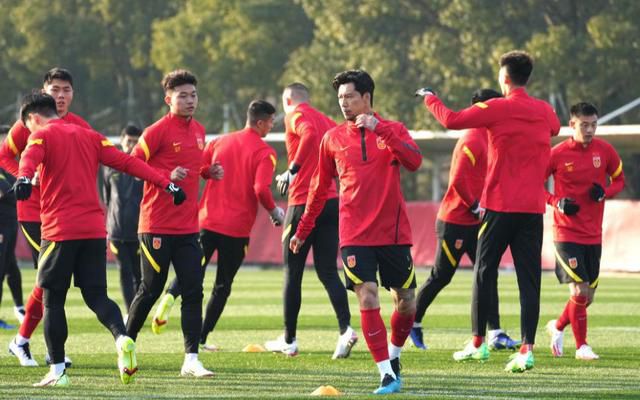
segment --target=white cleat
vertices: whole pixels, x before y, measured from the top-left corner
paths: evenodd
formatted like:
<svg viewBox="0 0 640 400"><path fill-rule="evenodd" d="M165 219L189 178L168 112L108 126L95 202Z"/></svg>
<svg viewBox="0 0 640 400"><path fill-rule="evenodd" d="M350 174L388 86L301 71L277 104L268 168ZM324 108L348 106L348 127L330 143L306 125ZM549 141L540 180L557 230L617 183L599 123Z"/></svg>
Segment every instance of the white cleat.
<svg viewBox="0 0 640 400"><path fill-rule="evenodd" d="M357 335L354 330L350 327L348 327L344 334L340 335L337 343L336 348L332 356L332 360L344 358L348 358L353 347L357 343L358 339Z"/></svg>
<svg viewBox="0 0 640 400"><path fill-rule="evenodd" d="M546 324L546 329L550 336L550 346L553 357L563 357L563 331L558 330L556 327L556 320L551 320Z"/></svg>
<svg viewBox="0 0 640 400"><path fill-rule="evenodd" d="M298 354L298 350L297 343L296 339L293 339L292 343L286 343L285 339L283 334L275 340L265 342L265 350L272 352L279 352L284 354L288 356L295 356Z"/></svg>
<svg viewBox="0 0 640 400"><path fill-rule="evenodd" d="M202 364L200 360L194 360L196 361L184 362L181 369L181 376L185 377L190 376L199 378L206 377L210 377L214 376L214 372L207 370Z"/></svg>
<svg viewBox="0 0 640 400"><path fill-rule="evenodd" d="M40 382L33 384L33 387L47 387L52 386L65 387L70 385L69 380L67 375L64 370L61 375L57 375L50 371Z"/></svg>
<svg viewBox="0 0 640 400"><path fill-rule="evenodd" d="M22 345L18 345L14 338L9 344L9 353L15 356L19 361L21 366L30 367L36 367L39 365L32 356L30 351L29 342Z"/></svg>
<svg viewBox="0 0 640 400"><path fill-rule="evenodd" d="M203 345L202 342L199 346L200 350L207 352L217 352L221 349L219 347L213 344L208 344L204 343Z"/></svg>
<svg viewBox="0 0 640 400"><path fill-rule="evenodd" d="M576 350L575 357L576 359L588 361L595 360L599 359L599 356L593 352L592 348L588 345L584 344L580 348Z"/></svg>

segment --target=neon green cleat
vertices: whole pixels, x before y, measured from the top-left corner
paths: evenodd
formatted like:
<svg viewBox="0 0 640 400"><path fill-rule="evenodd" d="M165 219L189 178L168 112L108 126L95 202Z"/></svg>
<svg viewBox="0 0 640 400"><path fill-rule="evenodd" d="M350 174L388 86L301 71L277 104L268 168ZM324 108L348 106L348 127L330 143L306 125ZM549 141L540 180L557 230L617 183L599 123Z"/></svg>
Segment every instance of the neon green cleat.
<svg viewBox="0 0 640 400"><path fill-rule="evenodd" d="M138 371L135 350L135 343L132 338L125 336L120 336L116 341L116 346L118 353L118 366L122 383L128 384L134 381L134 374Z"/></svg>
<svg viewBox="0 0 640 400"><path fill-rule="evenodd" d="M157 308L153 318L151 327L154 334L158 334L162 333L168 322L169 315L172 307L173 307L175 300L174 296L168 293L163 296Z"/></svg>
<svg viewBox="0 0 640 400"><path fill-rule="evenodd" d="M476 348L471 341L470 341L463 350L454 353L453 356L454 360L459 362L464 361L475 360L483 362L488 360L490 355L488 348L486 343L482 343L480 347Z"/></svg>
<svg viewBox="0 0 640 400"><path fill-rule="evenodd" d="M521 373L531 369L534 367L534 357L532 352L528 351L526 354L516 353L509 357L510 361L506 364L505 371L508 372L517 373Z"/></svg>
<svg viewBox="0 0 640 400"><path fill-rule="evenodd" d="M60 375L56 375L52 372L49 372L40 382L33 384L33 387L46 387L50 386L61 387L67 387L70 383L66 372L64 372Z"/></svg>

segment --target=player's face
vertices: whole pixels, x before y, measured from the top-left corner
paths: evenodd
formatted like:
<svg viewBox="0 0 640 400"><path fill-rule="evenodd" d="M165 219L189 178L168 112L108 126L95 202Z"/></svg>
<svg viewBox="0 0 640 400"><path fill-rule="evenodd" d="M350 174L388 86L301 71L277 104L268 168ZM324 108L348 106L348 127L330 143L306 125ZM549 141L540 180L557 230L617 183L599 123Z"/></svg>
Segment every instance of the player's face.
<svg viewBox="0 0 640 400"><path fill-rule="evenodd" d="M362 95L357 91L355 89L355 85L350 82L339 86L338 91L338 99L341 110L346 120L354 121L358 115L370 112L370 97L369 93L365 93Z"/></svg>
<svg viewBox="0 0 640 400"><path fill-rule="evenodd" d="M587 145L591 143L595 134L597 127L598 115L583 116L579 115L577 116L573 116L569 122L570 126L573 130L573 137L575 141L584 145Z"/></svg>
<svg viewBox="0 0 640 400"><path fill-rule="evenodd" d="M271 115L268 119L262 120L258 120L256 125L257 129L256 130L260 133L261 137L265 137L271 130L273 127L274 119L274 115Z"/></svg>
<svg viewBox="0 0 640 400"><path fill-rule="evenodd" d="M44 92L48 94L53 97L56 103L56 107L58 115L62 117L66 115L73 99L73 88L69 82L63 80L57 79L53 79L50 83L43 85Z"/></svg>
<svg viewBox="0 0 640 400"><path fill-rule="evenodd" d="M184 84L175 87L173 90L168 91L165 97L165 102L170 108L170 112L181 117L188 118L194 114L198 104L198 97L196 87L191 84Z"/></svg>
<svg viewBox="0 0 640 400"><path fill-rule="evenodd" d="M138 142L139 138L139 136L137 136L123 135L120 142L122 147L123 152L130 154L133 149Z"/></svg>

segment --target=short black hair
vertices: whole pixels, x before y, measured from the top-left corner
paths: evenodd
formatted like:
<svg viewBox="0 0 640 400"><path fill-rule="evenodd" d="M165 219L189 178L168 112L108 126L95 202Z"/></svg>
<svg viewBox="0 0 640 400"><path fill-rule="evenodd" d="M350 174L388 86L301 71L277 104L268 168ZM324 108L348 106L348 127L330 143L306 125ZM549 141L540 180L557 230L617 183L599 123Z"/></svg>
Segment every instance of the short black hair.
<svg viewBox="0 0 640 400"><path fill-rule="evenodd" d="M264 100L253 100L249 105L247 111L247 120L250 125L255 125L258 121L263 120L269 119L276 111L275 107L270 103Z"/></svg>
<svg viewBox="0 0 640 400"><path fill-rule="evenodd" d="M571 117L578 116L590 116L594 115L598 116L598 112L597 108L593 104L586 102L580 102L571 106L570 113Z"/></svg>
<svg viewBox="0 0 640 400"><path fill-rule="evenodd" d="M121 132L121 136L132 136L137 137L141 136L142 132L140 128L135 125L130 124L123 128Z"/></svg>
<svg viewBox="0 0 640 400"><path fill-rule="evenodd" d="M344 84L353 83L356 91L362 95L366 93L370 93L370 105L373 106L373 98L375 86L374 81L368 73L362 70L348 70L337 74L332 81L332 85L335 90L338 91L339 87Z"/></svg>
<svg viewBox="0 0 640 400"><path fill-rule="evenodd" d="M56 67L54 67L47 72L44 76L43 81L43 85L51 84L54 79L55 79L67 82L73 87L73 79L71 73L67 69Z"/></svg>
<svg viewBox="0 0 640 400"><path fill-rule="evenodd" d="M197 79L194 74L187 70L183 69L179 69L168 73L163 77L161 83L165 93L173 89L178 86L186 84L191 84L197 87Z"/></svg>
<svg viewBox="0 0 640 400"><path fill-rule="evenodd" d="M286 86L285 90L289 89L292 93L292 97L297 101L302 100L308 100L310 96L310 92L306 85L297 81Z"/></svg>
<svg viewBox="0 0 640 400"><path fill-rule="evenodd" d="M10 125L2 124L0 126L0 135L3 135L8 134L11 129L11 127Z"/></svg>
<svg viewBox="0 0 640 400"><path fill-rule="evenodd" d="M36 113L45 117L57 117L57 112L56 103L53 97L38 90L35 90L33 93L28 95L23 98L20 111L21 120L25 126L29 114Z"/></svg>
<svg viewBox="0 0 640 400"><path fill-rule="evenodd" d="M500 67L506 67L506 71L511 80L515 85L522 86L526 85L533 69L533 60L531 56L524 51L518 50L513 50L502 55L499 63Z"/></svg>
<svg viewBox="0 0 640 400"><path fill-rule="evenodd" d="M493 98L503 97L502 94L492 89L489 89L485 88L483 89L479 89L474 92L471 99L471 103L474 104L479 102L483 102Z"/></svg>

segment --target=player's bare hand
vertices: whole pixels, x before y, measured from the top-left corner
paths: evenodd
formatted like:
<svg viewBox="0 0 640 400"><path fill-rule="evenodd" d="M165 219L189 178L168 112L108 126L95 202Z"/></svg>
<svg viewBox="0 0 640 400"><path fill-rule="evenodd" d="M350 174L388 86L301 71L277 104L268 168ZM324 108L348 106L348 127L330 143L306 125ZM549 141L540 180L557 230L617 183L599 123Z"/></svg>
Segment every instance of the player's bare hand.
<svg viewBox="0 0 640 400"><path fill-rule="evenodd" d="M289 248L294 254L298 254L304 243L304 240L300 239L296 236L295 235L290 239Z"/></svg>
<svg viewBox="0 0 640 400"><path fill-rule="evenodd" d="M180 181L186 178L187 175L189 170L185 168L178 166L172 172L171 170L170 179L171 181L176 182Z"/></svg>
<svg viewBox="0 0 640 400"><path fill-rule="evenodd" d="M222 180L224 176L224 169L221 164L217 161L216 160L209 168L209 174L212 179L218 180Z"/></svg>
<svg viewBox="0 0 640 400"><path fill-rule="evenodd" d="M39 186L40 182L39 173L40 172L36 171L31 181L31 184L34 186Z"/></svg>
<svg viewBox="0 0 640 400"><path fill-rule="evenodd" d="M365 128L371 131L374 131L379 121L373 114L361 114L357 116L355 121L355 125L360 128Z"/></svg>

